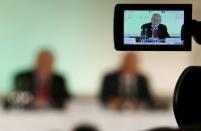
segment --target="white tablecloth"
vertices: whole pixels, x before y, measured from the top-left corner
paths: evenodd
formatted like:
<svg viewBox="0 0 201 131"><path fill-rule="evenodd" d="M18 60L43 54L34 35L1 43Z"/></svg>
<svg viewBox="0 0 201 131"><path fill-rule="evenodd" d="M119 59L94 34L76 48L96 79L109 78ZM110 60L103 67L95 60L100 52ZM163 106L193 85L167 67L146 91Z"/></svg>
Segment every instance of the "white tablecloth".
<svg viewBox="0 0 201 131"><path fill-rule="evenodd" d="M168 111L126 111L120 112L102 108L97 102L93 101L72 101L68 106L68 108L63 111L44 110L38 111L22 111L16 110L8 111L0 110L0 131L71 131L76 126L83 123L89 123L97 127L101 131L137 131L163 126L177 127L177 126L172 110Z"/></svg>

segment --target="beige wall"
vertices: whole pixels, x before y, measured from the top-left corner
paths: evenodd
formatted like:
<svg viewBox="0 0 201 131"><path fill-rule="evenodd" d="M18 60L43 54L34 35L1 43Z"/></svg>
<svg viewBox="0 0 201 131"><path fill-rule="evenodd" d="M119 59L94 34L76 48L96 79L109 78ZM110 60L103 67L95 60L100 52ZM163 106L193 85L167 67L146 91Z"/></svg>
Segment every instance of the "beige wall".
<svg viewBox="0 0 201 131"><path fill-rule="evenodd" d="M108 71L114 70L121 61L121 56L124 52L118 52L114 50L113 37L113 23L114 7L117 0L14 0L5 0L0 2L0 37L1 35L0 44L0 58L1 62L0 66L1 71L0 76L0 93L12 88L13 75L18 71L27 67L31 67L34 61L35 55L38 50L45 47L52 49L56 55L56 69L67 77L70 86L70 90L76 95L94 95L98 93L102 77ZM144 73L148 75L154 92L160 95L172 95L177 80L182 71L189 65L201 65L201 47L193 43L193 52L138 52L141 59L141 68ZM133 0L119 0L119 2L126 3L180 3L193 3L193 17L201 19L200 8L201 4L200 0Z"/></svg>

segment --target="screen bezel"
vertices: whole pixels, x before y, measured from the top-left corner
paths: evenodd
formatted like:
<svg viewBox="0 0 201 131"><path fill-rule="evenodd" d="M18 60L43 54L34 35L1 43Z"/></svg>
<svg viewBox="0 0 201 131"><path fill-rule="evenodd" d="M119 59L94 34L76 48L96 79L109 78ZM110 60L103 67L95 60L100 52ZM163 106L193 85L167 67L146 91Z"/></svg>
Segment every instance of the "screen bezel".
<svg viewBox="0 0 201 131"><path fill-rule="evenodd" d="M114 25L114 35L115 49L119 51L191 51L191 32L192 12L192 4L118 4L115 6ZM128 45L124 44L124 11L127 10L138 10L136 11L145 10L156 10L179 11L184 11L184 30L185 28L184 35L184 44L182 45Z"/></svg>

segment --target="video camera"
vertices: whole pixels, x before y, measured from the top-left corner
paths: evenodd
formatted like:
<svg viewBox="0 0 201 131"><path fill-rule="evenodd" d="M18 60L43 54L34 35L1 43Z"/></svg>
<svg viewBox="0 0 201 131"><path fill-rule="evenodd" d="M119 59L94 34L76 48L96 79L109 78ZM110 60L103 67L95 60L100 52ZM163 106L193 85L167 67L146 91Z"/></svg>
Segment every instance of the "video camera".
<svg viewBox="0 0 201 131"><path fill-rule="evenodd" d="M119 51L191 51L192 43L191 38L193 37L195 41L199 44L201 44L201 21L192 20L192 4L117 4L115 8L114 23L114 37L115 49ZM188 129L191 131L192 129L196 131L201 129L201 106L200 102L201 98L201 67L197 66L192 66L185 69L178 80L175 89L173 101L173 105L175 117L180 129Z"/></svg>

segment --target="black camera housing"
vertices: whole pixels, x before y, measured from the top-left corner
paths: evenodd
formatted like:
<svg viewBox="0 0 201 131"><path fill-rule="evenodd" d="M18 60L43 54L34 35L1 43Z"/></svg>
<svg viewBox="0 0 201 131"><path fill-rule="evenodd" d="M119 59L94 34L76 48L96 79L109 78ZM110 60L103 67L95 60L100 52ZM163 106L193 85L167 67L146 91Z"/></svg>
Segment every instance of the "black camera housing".
<svg viewBox="0 0 201 131"><path fill-rule="evenodd" d="M192 20L192 35L195 41L199 44L201 44L201 22L200 21Z"/></svg>
<svg viewBox="0 0 201 131"><path fill-rule="evenodd" d="M191 51L191 47L192 25L192 4L118 4L115 6L114 25L114 37L115 49L119 51ZM153 10L157 10L176 11L184 11L184 25L183 35L184 41L183 45L139 45L131 44L133 45L124 44L124 11L126 10L134 10L138 11L143 10L148 11Z"/></svg>
<svg viewBox="0 0 201 131"><path fill-rule="evenodd" d="M197 66L192 66L185 69L178 80L176 85L174 94L173 103L174 112L176 120L180 128L188 126L201 125L201 102L200 104L201 96L201 88L200 84L201 80L201 67Z"/></svg>

